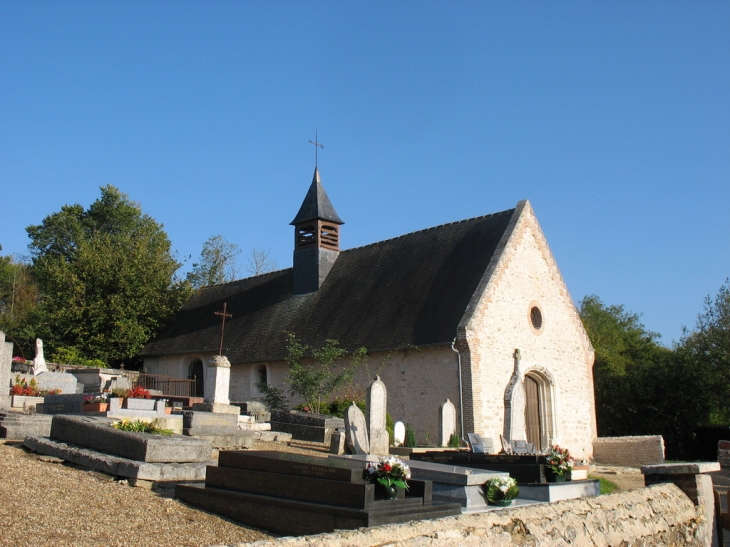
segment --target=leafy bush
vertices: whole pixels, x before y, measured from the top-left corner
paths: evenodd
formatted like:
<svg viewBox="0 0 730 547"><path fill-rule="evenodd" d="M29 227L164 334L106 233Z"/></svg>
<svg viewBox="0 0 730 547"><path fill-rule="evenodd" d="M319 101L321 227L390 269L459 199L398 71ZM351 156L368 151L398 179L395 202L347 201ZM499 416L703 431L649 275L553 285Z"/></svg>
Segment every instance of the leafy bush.
<svg viewBox="0 0 730 547"><path fill-rule="evenodd" d="M288 407L287 401L283 390L277 387L269 385L265 383L257 383L256 386L264 395L263 401L269 411L278 410L286 410Z"/></svg>
<svg viewBox="0 0 730 547"><path fill-rule="evenodd" d="M459 435L456 433L454 433L450 436L447 447L452 448L459 448L461 444L461 440Z"/></svg>
<svg viewBox="0 0 730 547"><path fill-rule="evenodd" d="M404 446L411 448L415 448L417 445L417 443L415 431L410 424L406 424L404 442Z"/></svg>
<svg viewBox="0 0 730 547"><path fill-rule="evenodd" d="M93 368L108 368L108 365L102 359L92 359L84 357L76 347L58 347L51 355L51 361L57 363L64 364L75 365Z"/></svg>

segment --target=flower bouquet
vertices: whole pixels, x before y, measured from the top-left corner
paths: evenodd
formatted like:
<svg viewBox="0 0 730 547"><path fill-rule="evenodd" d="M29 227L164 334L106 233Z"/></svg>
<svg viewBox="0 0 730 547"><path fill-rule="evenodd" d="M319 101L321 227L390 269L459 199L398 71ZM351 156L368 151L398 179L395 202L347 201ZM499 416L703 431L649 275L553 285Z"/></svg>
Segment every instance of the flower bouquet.
<svg viewBox="0 0 730 547"><path fill-rule="evenodd" d="M392 456L384 456L379 458L378 462L368 462L363 473L363 479L376 485L376 490L384 499L394 499L397 495L397 489L408 489L407 479L411 477L410 469L403 461L396 457Z"/></svg>
<svg viewBox="0 0 730 547"><path fill-rule="evenodd" d="M505 478L493 478L485 485L487 501L492 505L506 506L511 505L512 501L516 498L519 493L519 488L516 479L510 477Z"/></svg>
<svg viewBox="0 0 730 547"><path fill-rule="evenodd" d="M561 482L565 480L565 475L572 470L574 460L567 449L562 449L557 445L553 445L548 451L546 455L546 471L549 471ZM547 481L551 482L549 477Z"/></svg>
<svg viewBox="0 0 730 547"><path fill-rule="evenodd" d="M84 400L83 404L101 404L108 403L107 398L107 394L102 394L98 396L84 396Z"/></svg>

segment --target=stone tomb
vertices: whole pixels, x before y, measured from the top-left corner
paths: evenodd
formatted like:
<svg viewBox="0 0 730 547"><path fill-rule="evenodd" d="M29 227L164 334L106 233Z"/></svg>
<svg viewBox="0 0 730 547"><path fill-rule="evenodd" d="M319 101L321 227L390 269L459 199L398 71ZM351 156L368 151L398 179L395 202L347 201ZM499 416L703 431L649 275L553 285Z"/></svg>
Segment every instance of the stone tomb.
<svg viewBox="0 0 730 547"><path fill-rule="evenodd" d="M495 455L458 451L427 451L411 453L411 460L414 460L483 469L494 471L508 472L510 476L516 479L520 485L535 483L547 483L544 472L546 456L528 455Z"/></svg>
<svg viewBox="0 0 730 547"><path fill-rule="evenodd" d="M283 535L305 535L331 532L337 529L351 529L417 520L445 517L460 514L460 505L432 503L431 481L409 480L410 489L407 494L401 489L396 500L383 500L375 498L375 486L362 480L363 462L323 458L288 453L261 451L224 451L219 454L218 466L209 466L206 475L205 486L181 485L176 486L176 497L199 508L219 514L245 524Z"/></svg>
<svg viewBox="0 0 730 547"><path fill-rule="evenodd" d="M239 415L231 413L220 413L196 411L183 411L183 434L208 441L216 448L231 448L235 447L252 448L256 439L256 433L252 431L238 430Z"/></svg>
<svg viewBox="0 0 730 547"><path fill-rule="evenodd" d="M205 476L206 465L214 463L211 459L212 448L209 442L179 435L168 436L120 431L111 427L113 420L102 417L55 415L52 421L50 437L26 437L24 445L39 453L52 456L116 476L125 477L132 480L165 481L181 481L202 480Z"/></svg>
<svg viewBox="0 0 730 547"><path fill-rule="evenodd" d="M482 487L493 478L506 478L510 475L505 472L500 472L411 460L407 462L411 470L412 479L432 481L432 496L435 501L443 502L458 503L466 510L482 510L487 508L487 503ZM378 461L378 457L369 455L362 456L355 455L338 457L359 461ZM333 455L329 458L339 458Z"/></svg>
<svg viewBox="0 0 730 547"><path fill-rule="evenodd" d="M330 444L332 432L339 427L344 430L345 424L343 419L325 415L295 411L281 410L273 410L271 413L271 430L276 431L290 433L293 439Z"/></svg>

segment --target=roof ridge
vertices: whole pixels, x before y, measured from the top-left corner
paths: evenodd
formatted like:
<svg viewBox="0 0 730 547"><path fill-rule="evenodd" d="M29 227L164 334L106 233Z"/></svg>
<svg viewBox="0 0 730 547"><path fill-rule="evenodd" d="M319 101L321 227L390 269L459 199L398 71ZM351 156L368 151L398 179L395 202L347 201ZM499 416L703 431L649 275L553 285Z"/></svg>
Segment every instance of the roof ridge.
<svg viewBox="0 0 730 547"><path fill-rule="evenodd" d="M341 253L345 253L356 250L380 244L397 240L409 236L453 225L484 219L513 211L515 209L513 208L485 215L478 216L451 222L411 232L390 238L340 251Z"/></svg>
<svg viewBox="0 0 730 547"><path fill-rule="evenodd" d="M255 279L285 271L290 269L292 267L269 271L258 274L253 274L247 277L242 278L229 281L225 282L217 283L200 288L205 289L224 286L251 280L251 279Z"/></svg>

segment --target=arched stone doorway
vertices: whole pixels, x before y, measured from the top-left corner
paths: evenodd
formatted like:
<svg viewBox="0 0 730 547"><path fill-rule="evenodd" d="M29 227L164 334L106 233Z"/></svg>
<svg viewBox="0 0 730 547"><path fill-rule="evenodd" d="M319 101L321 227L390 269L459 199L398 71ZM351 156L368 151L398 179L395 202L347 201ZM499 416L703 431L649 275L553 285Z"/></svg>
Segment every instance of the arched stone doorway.
<svg viewBox="0 0 730 547"><path fill-rule="evenodd" d="M557 435L554 404L554 384L549 374L545 371L534 369L527 372L524 377L525 397L525 421L527 441L533 444L538 449L542 451L547 450Z"/></svg>

